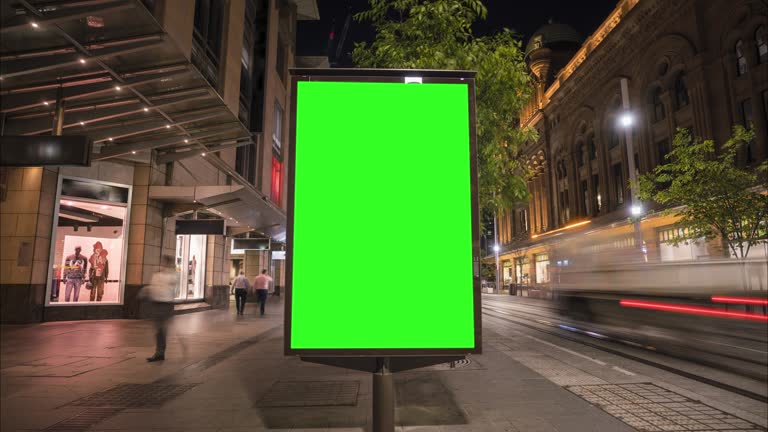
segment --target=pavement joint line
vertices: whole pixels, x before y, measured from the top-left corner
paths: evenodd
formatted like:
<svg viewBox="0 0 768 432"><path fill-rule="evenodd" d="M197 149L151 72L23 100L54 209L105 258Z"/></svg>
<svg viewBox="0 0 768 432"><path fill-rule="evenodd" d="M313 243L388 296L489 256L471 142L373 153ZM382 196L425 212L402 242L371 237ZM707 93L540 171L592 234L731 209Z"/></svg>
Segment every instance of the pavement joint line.
<svg viewBox="0 0 768 432"><path fill-rule="evenodd" d="M159 378L151 383L158 384L169 383L183 378L191 373L201 373L213 367L255 344L270 338L281 331L281 325L278 324L250 338L237 343L226 348L202 360L187 366L180 370Z"/></svg>
<svg viewBox="0 0 768 432"><path fill-rule="evenodd" d="M593 362L602 366L607 366L607 363L588 356L574 351L543 340L529 335L523 335L526 337L534 340L541 343L555 348L573 355Z"/></svg>
<svg viewBox="0 0 768 432"><path fill-rule="evenodd" d="M631 376L636 376L636 374L632 372L617 366L612 366L612 370L613 369L626 375Z"/></svg>

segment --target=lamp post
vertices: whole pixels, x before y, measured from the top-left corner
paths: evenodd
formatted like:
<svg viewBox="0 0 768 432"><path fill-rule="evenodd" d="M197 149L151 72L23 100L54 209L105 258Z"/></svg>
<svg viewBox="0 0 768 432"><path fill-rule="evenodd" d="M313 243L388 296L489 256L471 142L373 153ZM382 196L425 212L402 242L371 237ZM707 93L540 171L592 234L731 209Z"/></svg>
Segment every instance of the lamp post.
<svg viewBox="0 0 768 432"><path fill-rule="evenodd" d="M496 292L501 295L500 277L499 258L499 254L500 248L498 244L499 243L496 243L493 248L494 249L495 257L495 266L496 288Z"/></svg>
<svg viewBox="0 0 768 432"><path fill-rule="evenodd" d="M628 78L620 78L623 114L619 117L619 124L625 131L625 137L630 183L631 207L631 213L634 223L634 238L636 247L643 251L641 227L640 226L640 217L642 213L642 207L637 195L637 189L636 162L634 156L634 150L632 130L635 121L635 117L630 110L628 91Z"/></svg>

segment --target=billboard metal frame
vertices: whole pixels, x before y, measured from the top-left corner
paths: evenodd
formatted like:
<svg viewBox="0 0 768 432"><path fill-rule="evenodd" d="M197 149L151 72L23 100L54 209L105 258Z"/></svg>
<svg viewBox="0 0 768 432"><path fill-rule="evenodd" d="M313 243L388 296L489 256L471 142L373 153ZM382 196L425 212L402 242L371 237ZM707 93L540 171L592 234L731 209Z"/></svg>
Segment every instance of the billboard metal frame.
<svg viewBox="0 0 768 432"><path fill-rule="evenodd" d="M480 232L478 186L475 93L475 71L417 70L382 69L291 69L291 103L289 116L290 126L290 138L288 144L287 208L286 291L284 322L285 335L284 340L284 355L297 355L303 357L425 357L460 356L466 354L480 354L482 350L481 294L479 265L481 260L480 249ZM473 315L475 347L469 348L367 348L295 349L291 348L293 250L294 240L293 236L294 210L297 87L299 81L360 82L387 83L404 83L406 77L420 77L422 83L440 83L464 85L468 88L470 163L472 222Z"/></svg>

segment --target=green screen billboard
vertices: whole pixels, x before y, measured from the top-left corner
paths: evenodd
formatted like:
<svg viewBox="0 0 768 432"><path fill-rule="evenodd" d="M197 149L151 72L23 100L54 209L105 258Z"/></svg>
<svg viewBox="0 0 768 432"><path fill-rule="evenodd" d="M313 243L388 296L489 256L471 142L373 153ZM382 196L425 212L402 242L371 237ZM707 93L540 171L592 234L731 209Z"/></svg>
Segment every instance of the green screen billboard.
<svg viewBox="0 0 768 432"><path fill-rule="evenodd" d="M405 83L405 71L369 71L363 76L324 76L313 70L312 76L296 74L293 81L293 107L289 153L286 352L290 354L411 354L480 352L479 294L476 275L477 213L474 138L474 80L469 72L430 77L426 71L419 74L421 83Z"/></svg>

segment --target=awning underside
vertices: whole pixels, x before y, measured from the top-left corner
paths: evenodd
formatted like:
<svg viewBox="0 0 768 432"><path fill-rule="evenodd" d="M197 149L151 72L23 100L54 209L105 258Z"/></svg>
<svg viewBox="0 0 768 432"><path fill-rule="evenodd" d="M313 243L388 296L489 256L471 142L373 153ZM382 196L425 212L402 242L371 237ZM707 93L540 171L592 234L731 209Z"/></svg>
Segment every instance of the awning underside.
<svg viewBox="0 0 768 432"><path fill-rule="evenodd" d="M160 163L254 142L251 133L227 107L212 87L174 44L139 0L92 0L88 1L11 1L2 3L2 29L0 47L0 97L0 112L4 113L3 135L51 135L58 96L64 100L63 135L89 135L95 142L95 161L117 157L149 161L149 150L157 149Z"/></svg>

